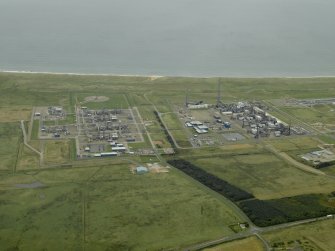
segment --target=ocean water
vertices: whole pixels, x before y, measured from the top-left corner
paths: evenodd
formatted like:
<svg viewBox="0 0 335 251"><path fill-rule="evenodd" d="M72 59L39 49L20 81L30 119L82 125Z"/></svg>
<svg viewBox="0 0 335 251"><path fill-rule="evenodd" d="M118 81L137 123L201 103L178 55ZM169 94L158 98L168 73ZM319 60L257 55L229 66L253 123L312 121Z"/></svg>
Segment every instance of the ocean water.
<svg viewBox="0 0 335 251"><path fill-rule="evenodd" d="M93 0L0 0L0 70L119 74L142 75L194 76L335 76L335 0Z"/></svg>

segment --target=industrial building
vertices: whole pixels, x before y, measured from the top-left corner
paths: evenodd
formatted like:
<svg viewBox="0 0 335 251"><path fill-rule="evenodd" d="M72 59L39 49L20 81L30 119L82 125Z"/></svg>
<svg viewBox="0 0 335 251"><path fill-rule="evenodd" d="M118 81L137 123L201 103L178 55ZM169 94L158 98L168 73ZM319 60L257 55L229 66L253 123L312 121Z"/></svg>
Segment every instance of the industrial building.
<svg viewBox="0 0 335 251"><path fill-rule="evenodd" d="M249 103L251 102L241 102L226 104L220 103L216 106L219 113L225 116L229 116L231 120L236 120L241 126L241 127L246 129L247 133L252 134L255 138L264 137L275 136L273 137L288 136L293 133L297 134L298 130L292 130L291 125L285 123L269 113L265 111L267 109L264 105L259 102ZM230 128L230 123L224 123L224 128ZM301 134L304 133L300 130Z"/></svg>
<svg viewBox="0 0 335 251"><path fill-rule="evenodd" d="M96 157L107 157L118 156L118 153L116 152L104 152L100 153L97 153L92 156Z"/></svg>
<svg viewBox="0 0 335 251"><path fill-rule="evenodd" d="M193 128L198 134L201 134L208 133L209 128L201 122L199 121L189 121L191 122L187 122L186 121L185 126L189 128Z"/></svg>
<svg viewBox="0 0 335 251"><path fill-rule="evenodd" d="M301 158L311 163L316 166L323 165L327 163L330 163L335 162L335 154L331 151L326 149L322 149L322 150L315 151L302 155Z"/></svg>
<svg viewBox="0 0 335 251"><path fill-rule="evenodd" d="M188 104L188 108L191 109L207 109L209 108L209 104Z"/></svg>

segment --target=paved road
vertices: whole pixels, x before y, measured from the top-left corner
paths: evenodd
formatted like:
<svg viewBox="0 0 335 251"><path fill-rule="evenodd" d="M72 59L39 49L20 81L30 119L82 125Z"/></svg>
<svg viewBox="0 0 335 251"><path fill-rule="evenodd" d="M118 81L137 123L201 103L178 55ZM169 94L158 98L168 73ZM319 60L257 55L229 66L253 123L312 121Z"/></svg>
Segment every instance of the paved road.
<svg viewBox="0 0 335 251"><path fill-rule="evenodd" d="M33 122L36 110L35 106L32 110L31 119L30 117L28 132L28 138L27 136L28 141L31 140L32 129L33 127Z"/></svg>
<svg viewBox="0 0 335 251"><path fill-rule="evenodd" d="M312 174L321 175L325 175L325 173L319 170L312 167L299 162L295 160L287 154L283 152L280 151L273 146L269 144L266 144L265 147L267 149L273 153L277 156L296 167L303 171L308 172Z"/></svg>
<svg viewBox="0 0 335 251"><path fill-rule="evenodd" d="M38 154L40 157L40 163L42 163L43 159L43 153L42 153L34 148L30 145L29 145L27 141L27 137L25 127L24 122L25 121L21 120L21 127L23 135L24 145L26 146L34 152Z"/></svg>
<svg viewBox="0 0 335 251"><path fill-rule="evenodd" d="M146 93L143 95L146 100L152 105L154 109L157 113L160 119L163 124L163 125L167 132L170 136L173 142L178 149L195 149L192 147L183 147L179 146L177 142L172 135L172 134L166 125L164 121L161 116L161 114L158 110L155 104L152 102L150 100L146 95Z"/></svg>
<svg viewBox="0 0 335 251"><path fill-rule="evenodd" d="M252 228L247 231L238 233L233 235L224 237L216 240L206 242L198 244L195 245L184 249L186 251L192 251L201 250L205 248L224 243L249 237L253 236L257 236L263 243L266 250L271 250L271 248L267 242L260 234L265 233L272 231L283 229L296 226L324 220L333 220L325 216L321 217L304 220L287 223L271 226L262 228L258 227L256 227Z"/></svg>
<svg viewBox="0 0 335 251"><path fill-rule="evenodd" d="M201 250L205 248L220 244L226 242L241 239L252 236L257 236L262 242L266 251L271 250L271 248L267 241L263 238L260 234L272 231L278 230L295 226L309 223L321 220L325 220L329 218L325 217L321 217L299 221L281 224L273 226L262 228L255 226L247 217L250 227L248 231L238 233L231 236L227 236L219 239L202 243L186 248L185 251ZM268 145L266 147L277 155L289 162L298 168L311 173L319 175L326 175L321 171L313 168L296 161L286 154L279 151L272 146ZM166 126L155 104L150 101L144 93L144 98L152 105L154 109L157 113L161 120L168 133L172 139L177 148L182 149L193 149L192 147L188 148L184 148L180 147L173 137L171 133ZM302 124L307 125L309 129L311 127L303 122L299 121ZM243 215L246 215L242 212L238 207L238 211L241 211ZM274 109L278 110L277 108L273 107ZM161 159L160 155L158 159ZM149 133L147 132L147 133L149 137Z"/></svg>

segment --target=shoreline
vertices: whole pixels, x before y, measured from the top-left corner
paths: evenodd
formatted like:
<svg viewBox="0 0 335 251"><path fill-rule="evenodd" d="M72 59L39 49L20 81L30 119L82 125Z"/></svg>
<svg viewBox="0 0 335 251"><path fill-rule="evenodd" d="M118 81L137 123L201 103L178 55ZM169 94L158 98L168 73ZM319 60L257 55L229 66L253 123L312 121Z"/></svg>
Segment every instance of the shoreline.
<svg viewBox="0 0 335 251"><path fill-rule="evenodd" d="M335 75L331 75L327 76L326 75L316 76L242 76L244 75L238 76L202 76L182 75L178 75L164 76L160 75L134 74L124 74L102 73L80 73L64 72L60 72L28 71L6 70L0 70L0 73L24 74L34 74L57 75L80 76L95 76L118 77L143 77L155 79L162 78L208 78L225 78L248 79L248 78L255 79L274 79L272 78L281 79L302 79L325 78L335 78Z"/></svg>

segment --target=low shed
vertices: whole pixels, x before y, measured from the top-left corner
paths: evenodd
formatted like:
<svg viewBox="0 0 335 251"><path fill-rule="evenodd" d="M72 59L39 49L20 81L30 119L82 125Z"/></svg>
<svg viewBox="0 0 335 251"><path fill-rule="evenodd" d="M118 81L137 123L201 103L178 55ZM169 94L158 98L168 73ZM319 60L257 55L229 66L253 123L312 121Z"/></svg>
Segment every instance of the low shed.
<svg viewBox="0 0 335 251"><path fill-rule="evenodd" d="M148 172L148 168L141 166L137 167L136 168L136 173L139 174L143 174Z"/></svg>

